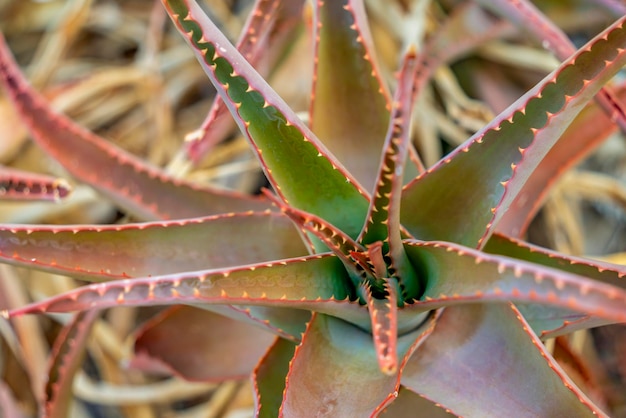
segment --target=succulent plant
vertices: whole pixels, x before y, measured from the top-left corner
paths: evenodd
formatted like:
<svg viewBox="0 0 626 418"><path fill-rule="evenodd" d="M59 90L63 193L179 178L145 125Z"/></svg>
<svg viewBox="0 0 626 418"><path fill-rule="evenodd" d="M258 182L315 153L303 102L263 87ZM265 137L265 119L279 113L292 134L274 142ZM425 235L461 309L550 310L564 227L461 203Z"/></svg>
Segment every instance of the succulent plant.
<svg viewBox="0 0 626 418"><path fill-rule="evenodd" d="M528 244L521 239L559 169L579 161L601 138L583 135L571 140L563 134L592 97L623 128L626 118L618 99L605 86L626 62L626 29L623 17L577 51L551 22L527 1L480 2L531 32L563 61L558 68L471 137L432 166L425 166L410 140L413 105L438 67L500 31L498 20L475 5L460 6L441 29L420 45L413 39L405 48L392 97L387 91L374 51L364 6L360 0L316 1L313 7L314 75L309 121L305 124L254 68L264 57L279 24L301 14L302 2L257 1L237 50L193 0L164 0L165 9L190 46L219 95L202 133L225 129L227 108L258 158L270 187L256 197L175 179L120 150L51 109L19 72L5 44L0 49L0 79L35 140L73 176L96 189L142 222L111 225L1 225L0 230L0 261L66 275L95 283L2 313L8 319L31 313L82 311L58 339L44 403L48 416L65 415L72 381L89 327L101 309L120 306L184 305L164 312L141 329L135 343L137 358L193 380L221 380L252 373L258 416L339 416L436 414L433 403L443 408L437 413L464 416L592 416L605 414L569 377L544 346L542 339L594 326L626 322L625 267L565 255ZM202 134L189 146L194 159L199 160L213 141ZM469 18L485 20L471 40L457 23Z"/></svg>

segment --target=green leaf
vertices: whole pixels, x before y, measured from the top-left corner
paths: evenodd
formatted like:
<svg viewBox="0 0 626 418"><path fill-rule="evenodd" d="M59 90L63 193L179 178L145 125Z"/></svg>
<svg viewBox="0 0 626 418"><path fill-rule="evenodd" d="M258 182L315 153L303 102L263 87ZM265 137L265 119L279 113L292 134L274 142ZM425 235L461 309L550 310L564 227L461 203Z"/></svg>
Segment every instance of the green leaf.
<svg viewBox="0 0 626 418"><path fill-rule="evenodd" d="M186 304L248 305L295 308L322 312L341 317L365 329L370 327L367 310L357 303L353 303L355 291L349 288L349 281L339 259L329 254L318 255L236 267L146 278L129 279L89 285L9 312L1 311L2 316L8 317L37 312L63 312L119 306L140 306Z"/></svg>
<svg viewBox="0 0 626 418"><path fill-rule="evenodd" d="M281 405L290 363L293 357L296 345L284 339L277 338L255 369L252 377L256 396L256 406L255 417L262 418L273 418L279 416L279 413Z"/></svg>
<svg viewBox="0 0 626 418"><path fill-rule="evenodd" d="M561 29L528 0L520 0L515 2L505 1L487 1L483 0L478 2L489 10L507 18L517 25L523 28L545 48L549 50L560 60L565 60L576 51L574 44ZM626 131L626 117L625 110L612 92L602 87L594 99L611 119L620 126L622 130Z"/></svg>
<svg viewBox="0 0 626 418"><path fill-rule="evenodd" d="M279 195L290 205L317 215L335 225L354 238L359 235L367 210L368 201L366 194L352 177L340 165L283 101L234 48L194 1L165 1L169 13L181 33L185 36L210 79L228 106L244 135L249 139L263 166L268 179Z"/></svg>
<svg viewBox="0 0 626 418"><path fill-rule="evenodd" d="M92 281L104 281L116 278L152 276L222 267L226 267L301 256L307 254L307 248L302 243L298 232L287 218L277 213L264 212L258 213L232 214L178 221L101 226L26 226L0 225L0 260L6 263L27 266ZM207 237L220 237L220 239L207 239Z"/></svg>
<svg viewBox="0 0 626 418"><path fill-rule="evenodd" d="M404 311L421 310L464 303L509 301L549 305L599 317L612 321L621 322L626 321L626 291L610 285L558 270L506 257L491 255L454 244L439 242L407 242L406 251L427 283L425 292L420 302L406 307Z"/></svg>
<svg viewBox="0 0 626 418"><path fill-rule="evenodd" d="M626 290L626 267L593 260L569 256L542 248L514 239L506 237L496 233L490 239L484 249L488 253L502 255L557 269L592 279L598 282L608 284ZM582 329L613 323L614 321L600 319L567 309L529 304L518 304L518 307L535 332L543 338L551 337Z"/></svg>
<svg viewBox="0 0 626 418"><path fill-rule="evenodd" d="M294 0L285 2L278 0L257 0L249 14L236 45L238 50L251 65L267 74L274 63L266 61L278 61L280 55L274 51L285 49L292 41L294 29L301 20L304 0ZM211 108L201 127L190 136L186 146L186 150L190 159L198 165L217 143L225 139L230 130L235 126L234 121L230 115L227 107L219 95L215 99ZM268 48L273 53L267 54ZM280 35L276 36L277 31Z"/></svg>
<svg viewBox="0 0 626 418"><path fill-rule="evenodd" d="M592 417L602 413L580 392L552 358L515 309L503 304L481 305L447 307L436 324L435 329L410 359L404 369L402 384L409 389L448 409L455 415L481 418L510 416L513 410L515 416L533 418L542 416L561 417Z"/></svg>
<svg viewBox="0 0 626 418"><path fill-rule="evenodd" d="M361 244L372 245L378 242L382 244L382 253L388 260L382 278L395 278L402 292L402 301L417 298L421 291L420 283L405 253L402 241L402 229L400 222L402 186L410 145L410 123L415 95L414 84L418 63L416 52L412 47L405 55L399 72L397 89L394 96L392 113L379 166L372 200L369 209L367 219L359 240Z"/></svg>
<svg viewBox="0 0 626 418"><path fill-rule="evenodd" d="M623 18L599 35L589 44L470 139L406 187L403 194L402 223L417 239L450 241L473 247L484 244L530 175L584 105L626 62L626 31Z"/></svg>
<svg viewBox="0 0 626 418"><path fill-rule="evenodd" d="M315 71L311 110L311 126L317 135L331 151L361 183L369 192L374 188L380 156L390 116L390 98L377 67L366 17L361 0L347 0L321 1L314 1L314 22L316 45Z"/></svg>
<svg viewBox="0 0 626 418"><path fill-rule="evenodd" d="M561 270L584 277L588 277L597 281L621 288L626 290L626 266L622 266L605 262L580 257L568 256L564 254L499 234L493 234L483 250L487 253L502 255Z"/></svg>

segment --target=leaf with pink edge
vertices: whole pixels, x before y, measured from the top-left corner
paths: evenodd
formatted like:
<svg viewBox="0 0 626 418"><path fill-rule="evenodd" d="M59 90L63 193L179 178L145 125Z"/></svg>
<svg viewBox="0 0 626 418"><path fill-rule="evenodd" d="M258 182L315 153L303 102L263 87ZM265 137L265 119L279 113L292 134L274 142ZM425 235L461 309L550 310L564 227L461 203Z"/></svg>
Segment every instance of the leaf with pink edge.
<svg viewBox="0 0 626 418"><path fill-rule="evenodd" d="M377 174L374 191L367 217L359 242L367 246L380 244L382 255L387 261L385 267L380 266L382 277L394 277L394 282L401 292L401 300L409 300L418 296L421 291L420 283L405 253L402 241L403 230L400 223L402 187L410 146L410 119L416 94L414 81L418 67L418 57L414 48L410 47L403 59L398 76L398 83L393 99L393 106Z"/></svg>
<svg viewBox="0 0 626 418"><path fill-rule="evenodd" d="M578 115L565 131L562 137L549 152L530 176L496 227L497 232L515 237L523 237L529 225L541 207L552 188L561 178L560 174L574 166L578 163L617 130L617 127L600 107L592 102ZM626 103L626 83L622 83L615 87L615 95L620 102Z"/></svg>
<svg viewBox="0 0 626 418"><path fill-rule="evenodd" d="M268 332L242 322L223 317L214 313L200 309L186 306L176 306L153 318L141 327L136 334L134 345L135 353L163 364L177 375L192 381L220 381L243 378L250 374L261 357L276 337Z"/></svg>
<svg viewBox="0 0 626 418"><path fill-rule="evenodd" d="M520 27L525 29L532 36L545 48L549 50L560 60L565 60L577 51L575 46L563 31L528 0L508 1L487 1L483 0L478 2L487 9L508 19ZM602 88L594 99L611 119L620 126L622 130L626 132L626 113L624 107L620 105L614 94L606 88Z"/></svg>
<svg viewBox="0 0 626 418"><path fill-rule="evenodd" d="M510 305L481 305L446 307L437 323L434 331L409 360L404 369L402 383L405 387L450 410L453 414L461 416L499 417L507 416L514 410L516 417L560 416L567 417L593 417L600 414L586 396L580 392L552 358L516 310Z"/></svg>
<svg viewBox="0 0 626 418"><path fill-rule="evenodd" d="M0 34L0 81L38 144L65 167L71 174L83 182L90 185L132 214L146 220L189 218L214 214L268 209L269 205L262 199L235 192L196 185L172 178L159 169L148 165L140 159L126 152L78 125L65 116L54 112L44 98L31 87L20 72L2 36Z"/></svg>
<svg viewBox="0 0 626 418"><path fill-rule="evenodd" d="M484 249L486 253L501 255L530 262L536 264L561 270L581 276L590 278L598 282L604 283L624 289L626 289L626 266L580 257L570 256L551 250L540 247L523 241L498 234L494 234L490 239Z"/></svg>
<svg viewBox="0 0 626 418"><path fill-rule="evenodd" d="M271 418L279 416L280 409L290 364L296 348L295 344L283 339L277 338L257 366L253 374L252 379L256 395L255 403L256 417L261 418Z"/></svg>
<svg viewBox="0 0 626 418"><path fill-rule="evenodd" d="M32 200L57 201L66 197L71 193L72 188L65 180L46 175L36 174L19 170L0 167L0 198L4 200Z"/></svg>
<svg viewBox="0 0 626 418"><path fill-rule="evenodd" d="M406 187L403 194L402 223L417 239L450 241L473 247L484 244L532 172L585 104L626 62L626 29L623 25L626 18L622 18L593 40L577 54L567 61L470 139ZM438 223L434 219L445 220Z"/></svg>
<svg viewBox="0 0 626 418"><path fill-rule="evenodd" d="M550 268L503 256L492 255L455 244L440 242L407 242L406 249L409 256L426 282L426 289L419 302L405 307L405 312L466 303L483 303L508 301L548 305L598 317L609 321L626 322L626 291L613 286L559 270ZM471 273L472 280L465 279Z"/></svg>
<svg viewBox="0 0 626 418"><path fill-rule="evenodd" d="M164 1L169 14L179 30L186 38L211 81L228 106L242 132L248 138L262 165L269 181L281 198L293 206L314 214L337 226L355 239L360 232L368 205L367 193L361 189L357 182L340 164L286 104L244 59L194 1L190 0Z"/></svg>
<svg viewBox="0 0 626 418"><path fill-rule="evenodd" d="M525 242L503 236L496 233L491 237L484 250L489 253L502 255L557 269L592 279L600 283L605 283L626 290L626 267L578 257L569 256L529 244ZM544 337L550 337L581 329L604 325L615 322L594 317L567 309L529 304L518 304L518 307L535 332Z"/></svg>
<svg viewBox="0 0 626 418"><path fill-rule="evenodd" d="M380 372L370 334L336 318L317 314L310 323L300 345L296 349L289 371L281 412L285 416L368 416L392 399L399 388L399 378L397 374L388 376ZM349 363L344 360L350 358ZM405 345L404 352L408 349Z"/></svg>
<svg viewBox="0 0 626 418"><path fill-rule="evenodd" d="M370 327L367 310L357 302L353 302L355 294L339 259L329 254L324 254L279 261L241 266L235 268L208 270L181 274L129 279L89 285L8 312L2 310L2 316L11 317L30 313L79 311L117 306L141 306L183 304L248 305L295 308L322 312L339 316L365 329Z"/></svg>
<svg viewBox="0 0 626 418"><path fill-rule="evenodd" d="M275 52L285 49L290 43L293 33L301 19L304 0L298 0L286 2L276 0L257 0L254 5L243 28L236 46L245 59L261 73L268 73L274 63L269 61L277 61L280 55ZM187 137L186 150L190 159L197 165L217 143L224 139L235 124L223 100L218 95L199 129Z"/></svg>
<svg viewBox="0 0 626 418"><path fill-rule="evenodd" d="M102 281L117 278L161 275L180 272L248 264L307 255L307 249L302 243L298 232L287 218L275 212L263 212L220 215L179 221L97 226L38 226L0 225L0 260L7 263L27 266L92 281ZM219 240L206 238L219 235ZM239 239L246 234L247 240Z"/></svg>
<svg viewBox="0 0 626 418"><path fill-rule="evenodd" d="M311 126L317 135L331 151L361 183L369 191L373 190L381 152L389 119L391 107L389 93L381 78L377 66L371 38L362 0L344 0L328 1L316 0L314 9L315 47L315 71L311 110Z"/></svg>
<svg viewBox="0 0 626 418"><path fill-rule="evenodd" d="M99 316L99 311L93 310L76 314L73 319L62 331L57 338L52 349L48 374L48 379L45 389L44 411L41 415L50 418L64 418L69 416L70 406L73 393L72 386L75 374L82 364L85 352L87 338L94 322Z"/></svg>

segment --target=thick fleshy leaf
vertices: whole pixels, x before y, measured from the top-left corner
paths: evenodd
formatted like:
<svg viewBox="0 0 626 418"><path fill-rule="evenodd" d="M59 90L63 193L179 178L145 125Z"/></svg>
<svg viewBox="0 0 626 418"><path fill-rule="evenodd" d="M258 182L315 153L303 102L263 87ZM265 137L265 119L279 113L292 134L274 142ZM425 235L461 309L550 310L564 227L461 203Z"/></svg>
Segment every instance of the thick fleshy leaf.
<svg viewBox="0 0 626 418"><path fill-rule="evenodd" d="M385 288L386 294L384 299L376 298L372 293L370 286L366 286L366 291L364 293L372 324L372 331L374 346L376 352L380 370L387 375L392 375L397 372L398 363L397 352L398 327L397 320L398 296L396 288L397 284L390 284L387 282Z"/></svg>
<svg viewBox="0 0 626 418"><path fill-rule="evenodd" d="M315 0L314 24L316 45L315 70L311 110L311 126L317 135L331 151L361 183L370 192L375 184L377 169L390 115L390 98L379 74L362 0L343 0L327 1Z"/></svg>
<svg viewBox="0 0 626 418"><path fill-rule="evenodd" d="M137 306L187 304L247 305L253 306L286 307L317 311L339 316L365 329L370 327L367 311L363 306L349 300L354 297L354 291L348 287L349 281L339 259L329 254L318 255L238 267L162 276L121 280L90 285L8 312L2 310L2 316L9 317L30 313L78 311L117 306Z"/></svg>
<svg viewBox="0 0 626 418"><path fill-rule="evenodd" d="M389 376L381 372L378 365L371 335L352 325L338 319L319 314L310 323L300 345L296 349L295 354L290 366L281 412L283 416L370 416L380 411L398 395L400 377L398 373ZM432 330L434 323L432 319L421 330L400 338L398 342L398 356L402 359L400 369L410 355Z"/></svg>
<svg viewBox="0 0 626 418"><path fill-rule="evenodd" d="M529 329L519 313L510 305L498 304L494 305L471 305L446 308L436 324L434 331L409 360L404 369L402 384L409 389L451 410L455 415L481 418L510 416L513 410L516 417L560 416L565 417L592 417L602 413L578 390Z"/></svg>
<svg viewBox="0 0 626 418"><path fill-rule="evenodd" d="M339 229L318 216L305 212L290 206L268 192L266 194L271 201L288 217L301 229L304 234L309 233L315 237L339 258L343 263L347 270L357 277L360 273L353 259L350 257L352 253L360 252L364 252L365 248L359 244L349 236ZM312 251L315 251L315 244L312 244Z"/></svg>
<svg viewBox="0 0 626 418"><path fill-rule="evenodd" d="M609 116L594 103L590 103L578 116L567 129L562 137L548 153L531 175L498 224L496 230L501 233L515 237L522 237L525 233L528 226L544 202L553 186L557 183L563 173L578 163L601 143L617 130L617 126L612 122ZM626 83L621 83L614 91L619 101L626 103Z"/></svg>
<svg viewBox="0 0 626 418"><path fill-rule="evenodd" d="M190 381L221 381L248 377L260 358L275 339L273 335L258 328L239 321L229 319L208 311L186 306L177 306L153 318L137 332L134 348L137 355L147 357L164 365L178 375Z"/></svg>
<svg viewBox="0 0 626 418"><path fill-rule="evenodd" d="M240 53L258 70L260 65L265 69L271 67L273 63L267 63L269 57L276 61L281 55L274 51L281 51L288 43L290 37L285 35L289 35L301 19L304 0L294 0L287 2L276 0L256 0L254 5L243 28L236 46ZM193 132L188 138L186 148L189 157L195 164L199 163L216 144L225 138L227 134L235 125L227 107L219 95L217 96L207 116L198 130ZM279 32L281 36L272 36ZM279 42L270 42L277 40L278 37ZM270 72L261 70L262 73ZM273 52L268 54L268 50Z"/></svg>
<svg viewBox="0 0 626 418"><path fill-rule="evenodd" d="M70 406L73 394L72 387L74 376L82 364L86 347L86 341L93 324L99 316L99 311L93 310L76 314L74 318L62 331L57 338L53 347L48 374L48 380L46 384L44 406L45 411L42 416L53 418L64 418L69 416Z"/></svg>
<svg viewBox="0 0 626 418"><path fill-rule="evenodd" d="M278 338L263 357L254 371L253 377L253 382L256 395L256 412L255 416L259 418L273 418L278 416L282 402L289 367L296 348L295 344L286 340Z"/></svg>
<svg viewBox="0 0 626 418"><path fill-rule="evenodd" d="M72 189L70 185L65 180L45 175L30 173L19 170L0 167L0 198L4 200L34 200L57 201L68 196Z"/></svg>
<svg viewBox="0 0 626 418"><path fill-rule="evenodd" d="M484 250L489 253L498 254L561 270L624 289L626 289L626 267L593 260L569 256L542 248L498 234L493 234ZM601 319L566 309L553 307L528 304L519 304L518 307L535 332L543 338L551 337L582 329L589 328L614 322Z"/></svg>
<svg viewBox="0 0 626 418"><path fill-rule="evenodd" d="M164 0L165 5L175 24L188 41L208 76L227 105L245 136L249 139L263 166L268 179L279 195L290 205L317 215L335 225L354 238L359 234L367 210L368 200L355 179L345 171L313 134L297 117L284 102L234 48L193 0Z"/></svg>
<svg viewBox="0 0 626 418"><path fill-rule="evenodd" d="M264 212L256 213L231 214L177 221L115 225L91 226L38 226L0 225L0 260L7 263L27 266L92 281L100 281L124 277L152 276L248 264L300 256L308 254L298 232L287 218L277 213Z"/></svg>
<svg viewBox="0 0 626 418"><path fill-rule="evenodd" d="M626 31L623 18L599 35L579 52L466 142L406 187L403 194L402 223L417 239L451 241L474 247L479 246L488 238L532 172L584 105L626 62Z"/></svg>
<svg viewBox="0 0 626 418"><path fill-rule="evenodd" d="M565 60L577 51L573 43L561 29L549 19L534 5L529 0L505 1L487 1L483 0L479 2L489 10L508 18L517 25L528 30L528 33L541 43L543 47L549 50L560 60ZM604 88L598 92L595 100L610 118L613 122L618 124L626 132L626 112L611 91Z"/></svg>
<svg viewBox="0 0 626 418"><path fill-rule="evenodd" d="M262 199L230 191L198 186L171 178L162 171L145 163L140 159L116 147L110 143L78 125L65 116L54 112L44 98L29 85L15 63L2 36L0 36L0 80L37 143L66 168L70 173L81 181L90 185L128 211L141 219L151 220L205 216L214 214L268 209L269 205Z"/></svg>
<svg viewBox="0 0 626 418"><path fill-rule="evenodd" d="M547 249L519 240L498 234L494 234L483 250L488 253L502 255L561 270L581 276L591 278L597 281L621 288L626 290L626 266L619 265L580 257L569 256L552 250Z"/></svg>
<svg viewBox="0 0 626 418"><path fill-rule="evenodd" d="M402 228L400 224L400 205L404 174L410 146L410 117L416 92L413 87L418 65L417 52L411 48L405 55L399 72L397 89L394 95L393 107L380 162L373 195L366 222L359 242L366 245L380 243L382 247L382 255L387 258L386 266L379 269L385 271L377 278L394 278L401 291L401 301L416 298L421 291L418 279L404 251L402 240Z"/></svg>
<svg viewBox="0 0 626 418"><path fill-rule="evenodd" d="M544 304L592 315L616 322L626 322L626 291L620 288L558 270L506 257L491 255L454 244L439 242L409 242L406 247L407 253L427 282L426 290L420 302L406 308L409 312L413 309L421 310L436 307L475 302L504 301Z"/></svg>

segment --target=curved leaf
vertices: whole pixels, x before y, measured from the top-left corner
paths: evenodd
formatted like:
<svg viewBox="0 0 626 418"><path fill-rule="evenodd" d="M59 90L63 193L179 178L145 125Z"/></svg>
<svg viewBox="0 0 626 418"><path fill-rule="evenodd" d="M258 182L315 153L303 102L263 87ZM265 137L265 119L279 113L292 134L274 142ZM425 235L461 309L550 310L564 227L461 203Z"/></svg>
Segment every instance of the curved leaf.
<svg viewBox="0 0 626 418"><path fill-rule="evenodd" d="M551 51L558 60L565 60L576 51L573 42L569 40L566 34L562 31L535 6L529 0L505 1L483 1L479 2L489 10L502 15L509 19L517 25L527 29L529 33L547 49ZM594 99L611 119L615 123L619 125L623 131L626 131L626 112L611 91L602 88Z"/></svg>
<svg viewBox="0 0 626 418"><path fill-rule="evenodd" d="M31 173L19 170L0 167L0 198L8 200L34 200L57 201L68 196L72 190L71 186L65 180L45 175Z"/></svg>
<svg viewBox="0 0 626 418"><path fill-rule="evenodd" d="M626 18L622 18L592 41L584 48L501 114L483 129L405 188L403 195L402 223L417 239L451 241L474 247L484 244L532 172L584 105L626 62L626 29L623 25Z"/></svg>
<svg viewBox="0 0 626 418"><path fill-rule="evenodd" d="M624 289L626 289L626 267L608 263L577 257L568 256L495 233L490 239L484 249L487 253L498 254L561 270ZM615 322L597 318L567 309L529 304L517 304L518 308L532 327L535 332L543 338L547 338L583 329L609 324Z"/></svg>
<svg viewBox="0 0 626 418"><path fill-rule="evenodd" d="M491 255L454 244L439 242L407 242L406 249L409 256L427 282L426 290L419 303L405 307L405 311L419 310L472 302L508 301L543 304L592 315L616 322L626 322L626 290L558 270L506 257Z"/></svg>
<svg viewBox="0 0 626 418"><path fill-rule="evenodd" d="M98 317L100 312L96 310L77 313L69 325L65 327L57 338L52 349L48 374L48 380L46 384L44 406L45 412L41 415L50 418L64 418L69 416L70 405L73 394L72 387L74 375L83 363L86 346L86 341L93 324Z"/></svg>
<svg viewBox="0 0 626 418"><path fill-rule="evenodd" d="M349 282L340 261L330 254L318 255L243 266L236 268L210 270L181 274L129 279L102 283L85 286L45 300L10 311L2 311L2 316L9 317L40 312L67 312L118 306L139 306L185 304L250 305L295 308L322 312L341 317L367 330L370 326L367 310L356 302L350 302L349 297L354 298L354 291L347 287Z"/></svg>
<svg viewBox="0 0 626 418"><path fill-rule="evenodd" d="M298 232L287 218L277 213L263 212L257 213L231 214L177 221L97 226L52 226L0 225L0 260L6 263L20 265L72 276L91 281L101 281L116 278L151 276L255 263L277 259L290 258L307 254L307 250L302 244Z"/></svg>
<svg viewBox="0 0 626 418"><path fill-rule="evenodd" d="M283 35L279 36L281 42L278 46L274 43L268 48L268 44L277 37L275 32L285 32L289 34L300 19L304 2L300 0L294 0L287 2L276 0L256 0L254 5L243 28L237 44L237 49L256 69L261 65L267 68L267 56L278 59L278 53L265 54L268 49L273 52L277 49L282 49L291 37ZM217 143L225 138L227 134L235 125L227 107L219 95L217 96L207 116L199 129L187 137L186 150L190 159L197 165Z"/></svg>
<svg viewBox="0 0 626 418"><path fill-rule="evenodd" d="M264 200L235 192L199 186L174 179L155 167L149 166L140 159L126 152L78 125L65 116L54 112L46 101L27 83L14 61L2 36L0 34L0 80L37 143L65 167L71 174L83 182L90 185L125 209L142 219L151 220L174 218L189 218L214 214L268 209L269 205Z"/></svg>
<svg viewBox="0 0 626 418"><path fill-rule="evenodd" d="M555 145L532 173L496 227L497 232L515 237L522 237L525 233L529 224L541 207L550 191L560 178L562 174L578 163L600 144L616 131L617 127L603 111L594 103L590 103L576 118L564 133L562 137ZM626 102L626 83L621 83L615 91L617 97L621 102Z"/></svg>

